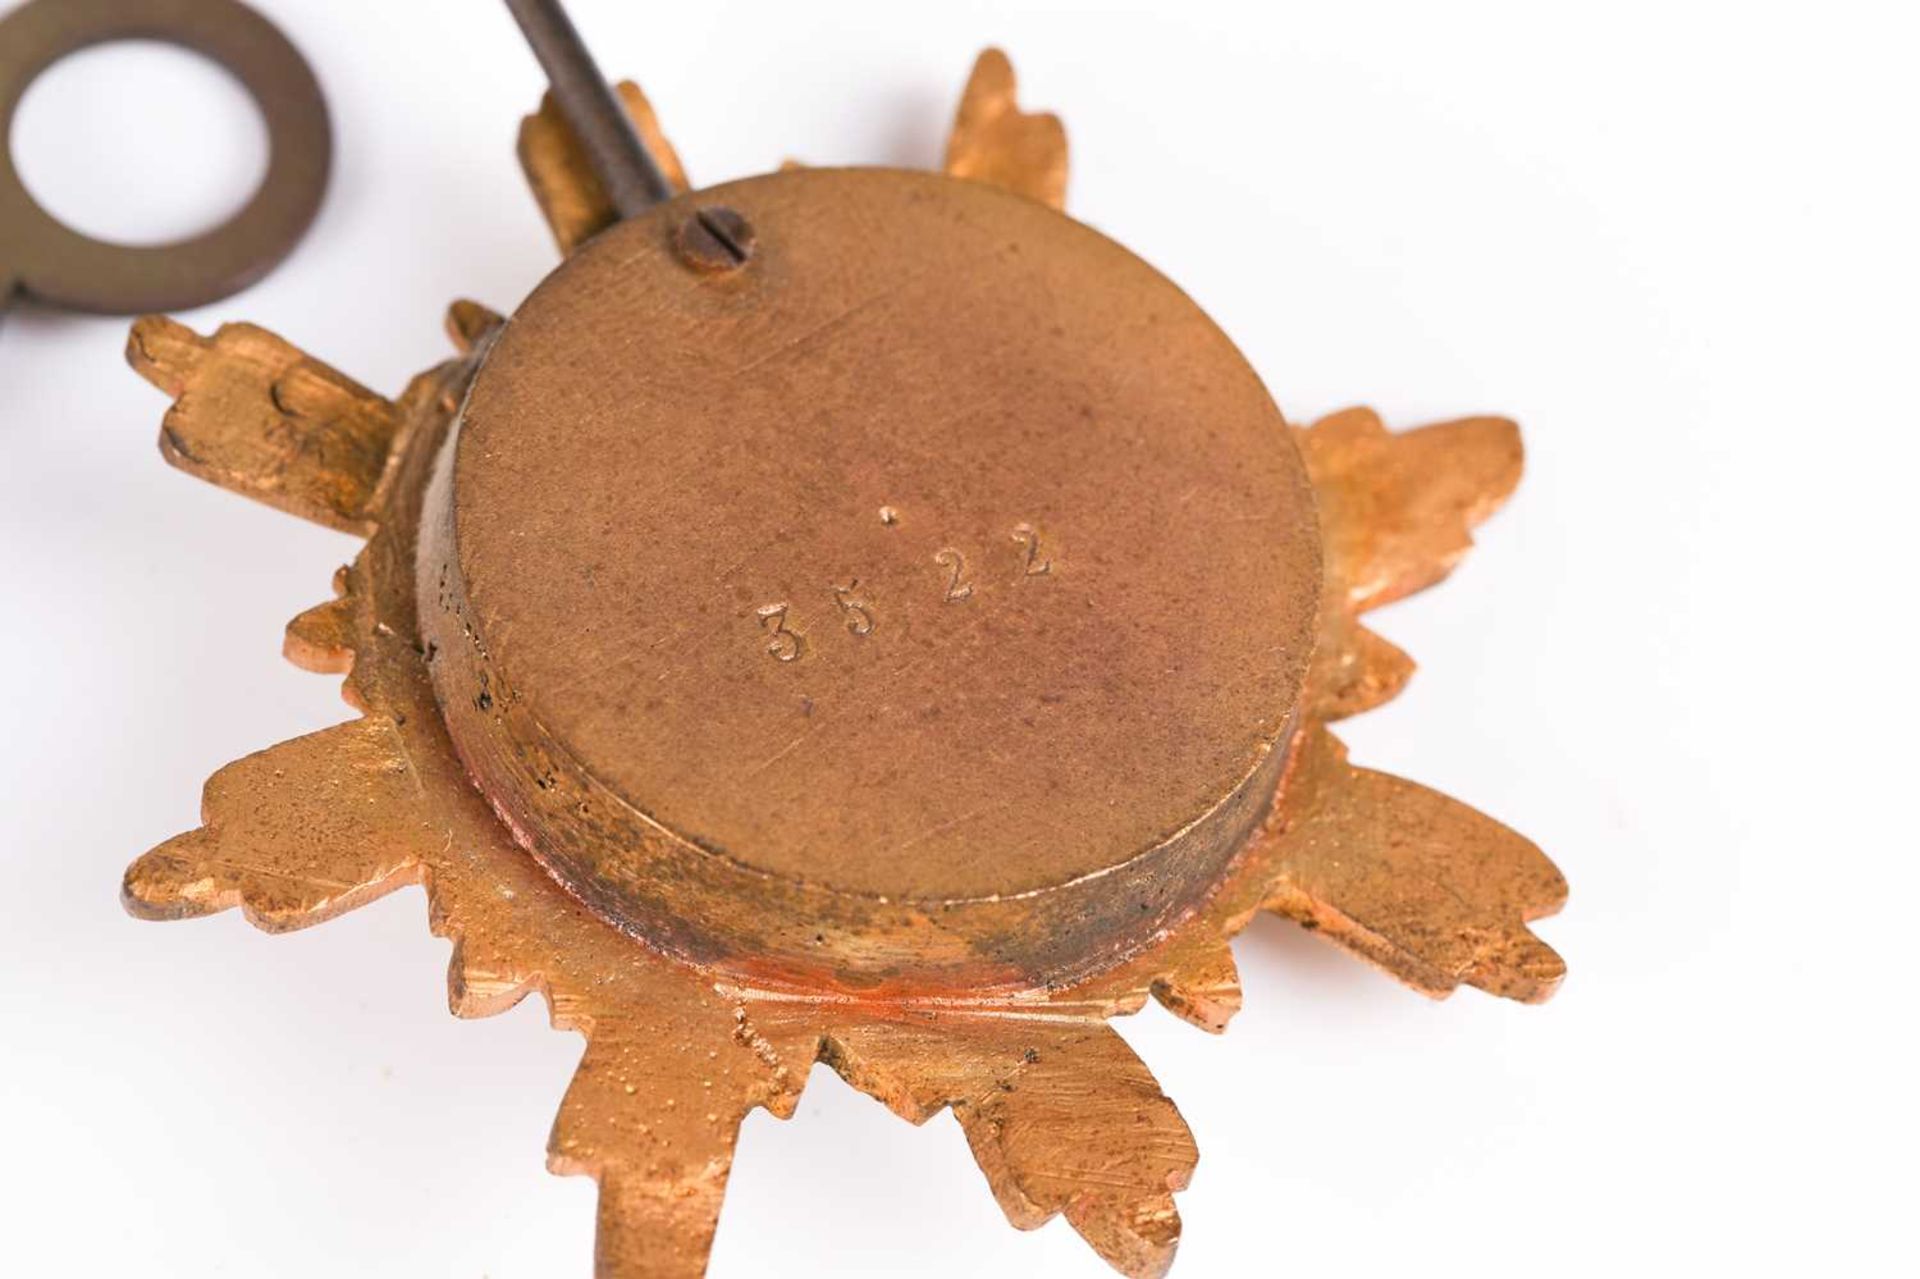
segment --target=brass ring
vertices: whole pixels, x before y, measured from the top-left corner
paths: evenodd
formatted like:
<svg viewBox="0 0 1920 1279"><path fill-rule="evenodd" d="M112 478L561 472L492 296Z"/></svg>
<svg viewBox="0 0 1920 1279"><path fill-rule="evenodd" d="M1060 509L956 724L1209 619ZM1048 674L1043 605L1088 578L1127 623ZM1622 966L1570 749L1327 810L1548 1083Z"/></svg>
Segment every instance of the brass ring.
<svg viewBox="0 0 1920 1279"><path fill-rule="evenodd" d="M12 286L57 307L112 314L187 309L226 297L260 278L287 255L310 225L324 193L331 160L331 128L320 86L305 59L271 21L237 0L32 0L0 20L0 138L9 135L15 110L29 85L51 64L84 47L125 39L156 39L201 53L234 74L257 102L268 126L270 157L267 175L246 206L223 225L200 236L164 246L122 246L82 235L53 218L26 192L8 146L0 146L0 277L13 273ZM9 281L0 278L0 305Z"/></svg>

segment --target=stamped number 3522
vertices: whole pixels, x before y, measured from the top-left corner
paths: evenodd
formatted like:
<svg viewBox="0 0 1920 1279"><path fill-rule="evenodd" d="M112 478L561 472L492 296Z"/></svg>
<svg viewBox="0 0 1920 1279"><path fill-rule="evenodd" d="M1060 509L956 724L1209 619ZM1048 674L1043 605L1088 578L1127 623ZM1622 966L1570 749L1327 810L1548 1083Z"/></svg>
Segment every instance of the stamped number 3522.
<svg viewBox="0 0 1920 1279"><path fill-rule="evenodd" d="M756 612L767 654L781 663L797 661L809 649L804 631L797 626L793 601L783 600L761 606ZM960 548L945 545L930 558L938 574L936 589L941 591L941 599L948 605L962 605L974 598L975 586L972 564ZM830 598L848 632L857 637L871 636L881 622L857 579L828 586L823 594ZM1023 522L1011 529L1010 538L1019 567L1018 579L1049 577L1054 565L1042 542L1041 534L1032 524Z"/></svg>

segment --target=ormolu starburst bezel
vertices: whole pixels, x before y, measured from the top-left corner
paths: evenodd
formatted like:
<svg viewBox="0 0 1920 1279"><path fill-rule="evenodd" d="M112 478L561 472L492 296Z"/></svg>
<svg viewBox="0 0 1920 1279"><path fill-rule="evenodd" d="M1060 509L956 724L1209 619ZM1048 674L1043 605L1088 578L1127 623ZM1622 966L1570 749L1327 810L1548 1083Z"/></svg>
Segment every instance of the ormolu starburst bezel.
<svg viewBox="0 0 1920 1279"><path fill-rule="evenodd" d="M1196 1160L1191 1134L1138 1059L1104 1022L1155 997L1183 1018L1217 1032L1241 1003L1229 939L1263 908L1287 915L1433 996L1465 983L1523 1001L1550 996L1564 966L1524 925L1559 908L1566 886L1553 866L1525 839L1437 793L1350 765L1327 724L1393 697L1412 670L1408 658L1359 624L1360 614L1444 578L1519 477L1521 448L1512 422L1480 417L1393 435L1368 410L1348 410L1294 432L1317 500L1326 574L1317 646L1270 810L1202 904L1117 961L1050 986L851 995L762 984L652 950L567 893L528 857L471 781L449 738L430 676L414 577L421 508L433 461L500 318L465 302L448 319L461 353L388 402L257 327L229 324L208 340L160 318L137 323L128 350L136 367L175 398L161 435L168 460L219 485L370 539L328 602L289 624L287 656L311 670L341 673L360 718L234 763L208 782L204 825L151 851L128 870L124 900L137 915L172 919L235 907L274 932L313 924L408 883L426 886L435 931L456 941L448 982L457 1015L492 1015L539 989L559 1027L581 1030L590 1044L553 1130L550 1166L600 1181L599 1273L605 1277L702 1273L739 1123L755 1105L787 1115L816 1060L916 1123L952 1108L1010 1220L1027 1229L1061 1212L1110 1263L1128 1275L1158 1275L1170 1264L1180 1225L1172 1202ZM947 171L1060 204L1066 149L1057 120L1019 111L1005 57L990 51L975 69L948 152ZM527 121L521 156L563 251L576 247L611 217L550 109ZM636 123L672 158L639 91L624 87Z"/></svg>

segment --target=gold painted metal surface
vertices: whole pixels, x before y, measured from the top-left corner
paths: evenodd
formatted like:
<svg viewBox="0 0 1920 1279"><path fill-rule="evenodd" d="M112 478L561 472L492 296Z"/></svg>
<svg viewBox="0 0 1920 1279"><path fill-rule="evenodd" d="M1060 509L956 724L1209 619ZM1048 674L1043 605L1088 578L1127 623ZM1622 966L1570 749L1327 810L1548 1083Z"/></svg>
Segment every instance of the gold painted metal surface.
<svg viewBox="0 0 1920 1279"><path fill-rule="evenodd" d="M203 339L178 323L159 317L145 317L132 326L127 353L133 367L176 399L161 428L161 450L170 463L209 482L241 492L290 513L344 531L366 534L372 530L372 514L395 440L398 418L386 401L265 330L249 324L226 324L210 339Z"/></svg>
<svg viewBox="0 0 1920 1279"><path fill-rule="evenodd" d="M471 303L456 304L448 326L462 355L418 378L395 402L379 398L259 330L224 330L209 343L163 321L142 321L130 346L133 362L175 399L165 454L203 478L334 526L371 534L334 598L294 619L286 651L296 663L344 674L359 719L261 752L221 770L206 786L204 826L166 842L129 869L124 900L136 915L179 918L237 907L264 929L283 931L318 922L408 883L421 884L435 932L456 941L449 973L452 1010L463 1017L508 1009L530 990L547 998L555 1025L584 1033L588 1047L552 1132L549 1166L601 1185L596 1271L603 1279L698 1275L704 1270L740 1120L756 1106L791 1114L817 1060L914 1123L951 1109L1010 1221L1028 1229L1059 1213L1118 1271L1159 1276L1171 1263L1180 1227L1172 1195L1186 1185L1197 1157L1191 1134L1145 1067L1105 1023L1149 997L1207 1030L1220 1031L1242 1001L1228 940L1260 910L1278 911L1432 996L1463 984L1538 1001L1558 984L1562 962L1525 927L1565 898L1560 874L1531 843L1459 803L1398 779L1353 767L1327 722L1380 703L1399 691L1411 664L1358 621L1361 612L1445 577L1473 529L1511 491L1520 449L1511 422L1481 418L1392 435L1364 409L1300 429L1268 419L1276 448L1290 431L1315 498L1324 569L1300 619L1319 635L1302 685L1284 664L1260 732L1283 724L1269 805L1233 857L1173 875L1192 908L1151 935L1114 947L1111 929L1067 978L955 988L951 973L850 988L781 964L767 981L735 952L714 963L681 940L634 937L607 902L590 905L561 886L515 840L524 795L486 794L472 780L448 724L473 743L526 740L465 717L492 710L448 697L443 717L434 671L448 646L525 653L545 698L559 666L543 668L525 635L560 616L515 615L508 606L560 569L515 559L511 540L462 562L474 570L479 625L449 636L434 536L462 527L460 491L434 493L429 485L482 360L484 383L523 358L538 366L543 323L539 296L504 330L501 318ZM591 542L591 518L620 513L647 536L575 552L562 569L632 575L685 550L646 519L694 520L702 469L744 465L693 412L669 414L701 455L678 464L643 412L628 448L611 435L582 479L580 509L545 531ZM913 536L944 491L929 488L900 502L861 493L846 509L872 521L769 532L754 563ZM687 676L707 680L723 703L734 670L784 679L806 671L806 656L782 662L779 627L720 605L714 636L755 621L746 667L695 646ZM540 609L573 612L583 634L545 642L588 646L587 625L669 625L616 613L573 587L538 596ZM824 664L860 651L852 612L813 651L824 676L865 697L881 685ZM701 288L751 288L754 271L779 271L782 229L797 207L761 226L761 253L733 275L706 277ZM620 736L585 737L589 765L627 780L637 745ZM862 944L886 932L851 918L819 945L858 969ZM1057 578L1066 587L1098 549L1068 525ZM759 869L807 875L820 845L797 841ZM537 485L494 534L540 535ZM644 512L619 496L663 478L686 487ZM594 257L615 235L581 252L565 279L600 282ZM712 337L683 358L757 358ZM589 667L617 702L638 695L629 679ZM831 460L831 433L796 454L801 469ZM843 427L871 451L890 418ZM1114 489L1113 502L1147 499L1155 477ZM319 411L286 412L290 375ZM715 531L739 539L737 514L712 514ZM1017 873L989 857L956 873ZM1219 723L1182 699L1183 713L1211 732ZM621 579L621 587L670 593L683 587Z"/></svg>
<svg viewBox="0 0 1920 1279"><path fill-rule="evenodd" d="M521 167L563 256L617 220L615 211L549 93L544 96L539 110L523 119L517 146ZM682 162L661 128L650 103L638 86L629 80L613 85L632 122L669 182L678 192L690 189Z"/></svg>
<svg viewBox="0 0 1920 1279"><path fill-rule="evenodd" d="M1022 112L1016 100L1016 78L1010 61L1000 49L990 48L980 54L966 86L948 142L944 168L947 175L988 183L1020 194L1055 209L1064 209L1068 167L1065 127L1055 114Z"/></svg>

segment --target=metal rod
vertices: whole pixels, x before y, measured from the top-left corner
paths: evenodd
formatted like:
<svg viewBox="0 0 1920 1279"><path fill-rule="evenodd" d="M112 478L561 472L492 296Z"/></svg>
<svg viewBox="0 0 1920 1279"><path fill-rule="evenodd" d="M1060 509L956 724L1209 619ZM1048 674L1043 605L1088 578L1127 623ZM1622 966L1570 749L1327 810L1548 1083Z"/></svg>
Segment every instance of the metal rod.
<svg viewBox="0 0 1920 1279"><path fill-rule="evenodd" d="M640 137L614 91L605 80L559 0L505 0L548 78L557 107L586 153L590 165L619 216L625 219L673 196L674 191L657 161Z"/></svg>

